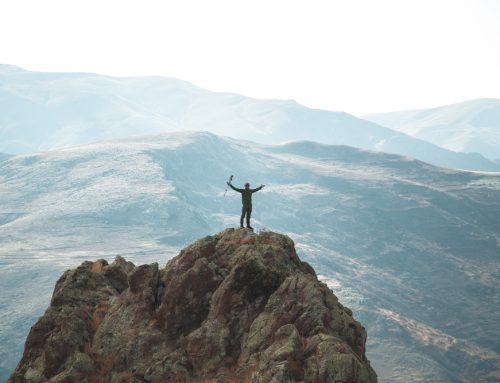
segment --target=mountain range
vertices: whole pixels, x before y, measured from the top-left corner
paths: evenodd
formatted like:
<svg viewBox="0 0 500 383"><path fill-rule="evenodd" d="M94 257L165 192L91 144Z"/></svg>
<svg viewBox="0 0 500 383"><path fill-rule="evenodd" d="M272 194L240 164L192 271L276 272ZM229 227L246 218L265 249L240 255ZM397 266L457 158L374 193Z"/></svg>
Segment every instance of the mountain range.
<svg viewBox="0 0 500 383"><path fill-rule="evenodd" d="M499 161L500 157L500 99L476 99L455 104L435 108L387 113L376 113L363 116L363 118L423 140L427 141L444 148L458 152L479 153L489 159Z"/></svg>
<svg viewBox="0 0 500 383"><path fill-rule="evenodd" d="M230 189L224 197L225 182L232 173L236 187L248 181L254 186L265 184L265 188L254 195L253 223L258 232L268 229L285 233L295 241L298 255L314 267L319 276L352 311L368 332L367 355L382 382L496 382L500 376L500 351L498 337L500 331L498 254L500 246L500 175L439 168L405 156L305 141L268 145L219 136L206 132L178 132L102 142L38 153L9 156L0 160L0 281L3 293L0 297L0 378L8 378L21 356L23 343L30 327L45 309L55 282L65 269L75 267L83 261L123 256L137 264L167 261L192 240L239 224L240 196Z"/></svg>
<svg viewBox="0 0 500 383"><path fill-rule="evenodd" d="M51 73L33 72L7 65L0 65L0 152L19 154L57 149L92 142L177 131L209 131L216 134L267 144L278 144L289 141L308 140L328 144L343 145L404 155L444 167L488 171L500 171L500 165L476 153L471 154L452 151L397 131L345 113L307 108L291 100L259 100L235 94L210 92L184 81L162 77L119 78L86 73Z"/></svg>

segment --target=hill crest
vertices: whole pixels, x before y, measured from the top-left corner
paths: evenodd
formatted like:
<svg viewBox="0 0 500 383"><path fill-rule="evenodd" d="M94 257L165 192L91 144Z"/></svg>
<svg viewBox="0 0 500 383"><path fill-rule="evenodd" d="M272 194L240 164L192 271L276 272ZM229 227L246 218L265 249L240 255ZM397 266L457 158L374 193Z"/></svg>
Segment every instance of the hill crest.
<svg viewBox="0 0 500 383"><path fill-rule="evenodd" d="M352 382L376 382L377 378L365 355L366 330L352 317L352 312L341 304L325 284L319 282L313 269L297 257L293 241L286 236L268 231L256 234L244 229L228 229L218 234L200 239L184 249L162 269L155 264L136 266L120 257L110 264L103 260L85 262L75 269L66 271L56 284L50 306L29 333L22 360L8 382L78 381L85 378L89 382L161 382L165 381L226 382L268 382L272 381L307 382L339 381Z"/></svg>

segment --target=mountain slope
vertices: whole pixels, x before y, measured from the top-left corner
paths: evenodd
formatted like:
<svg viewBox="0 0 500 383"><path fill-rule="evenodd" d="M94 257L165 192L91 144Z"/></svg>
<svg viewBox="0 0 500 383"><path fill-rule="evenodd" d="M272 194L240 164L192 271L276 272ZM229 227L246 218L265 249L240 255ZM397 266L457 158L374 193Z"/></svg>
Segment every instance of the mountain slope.
<svg viewBox="0 0 500 383"><path fill-rule="evenodd" d="M491 171L500 169L498 165L480 156L453 152L345 113L310 109L291 101L267 100L258 100L234 94L209 92L183 81L163 77L116 78L84 73L38 73L10 67L6 68L0 67L0 150L10 153L26 153L56 149L95 141L176 131L201 130L262 143L275 144L293 140L309 140L330 144L344 145L405 155L445 167Z"/></svg>
<svg viewBox="0 0 500 383"><path fill-rule="evenodd" d="M201 239L184 249L162 269L156 264L136 266L119 257L110 265L105 261L85 262L76 269L66 271L56 284L50 306L30 331L22 360L9 381L13 383L33 380L105 382L137 381L158 382L309 382L342 381L356 383L377 383L376 375L365 355L366 331L352 316L352 312L343 306L327 286L319 282L313 269L297 257L292 239L272 232L265 232L257 235L248 230L229 229L216 235ZM59 326L70 322L72 326Z"/></svg>
<svg viewBox="0 0 500 383"><path fill-rule="evenodd" d="M436 108L388 113L378 113L362 116L368 120L435 144L450 150L462 152L476 152L492 160L500 159L500 99L478 99Z"/></svg>
<svg viewBox="0 0 500 383"><path fill-rule="evenodd" d="M497 336L500 332L498 262L500 222L500 176L441 169L406 157L364 151L344 146L331 146L308 142L297 142L274 146L268 146L216 136L208 133L177 133L112 142L106 142L39 154L16 156L0 163L0 198L2 202L0 234L0 278L2 285L0 328L0 357L3 377L9 375L20 355L23 340L35 318L42 313L56 279L67 267L75 267L84 260L124 256L136 263L153 263L176 254L180 247L199 237L239 224L240 196L230 190L224 198L225 181L231 173L237 186L248 180L253 185L263 183L268 186L254 195L253 223L256 228L268 227L288 234L295 242L301 258L311 264L339 298L349 306L369 331L367 354L382 381L401 382L444 382L495 381L500 366Z"/></svg>

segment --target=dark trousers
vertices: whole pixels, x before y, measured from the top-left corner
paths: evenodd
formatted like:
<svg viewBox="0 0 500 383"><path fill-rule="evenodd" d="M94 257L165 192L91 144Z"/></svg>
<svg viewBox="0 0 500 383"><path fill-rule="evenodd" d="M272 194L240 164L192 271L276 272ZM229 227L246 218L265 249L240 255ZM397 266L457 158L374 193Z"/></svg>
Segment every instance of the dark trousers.
<svg viewBox="0 0 500 383"><path fill-rule="evenodd" d="M240 226L244 227L243 226L243 222L246 215L246 225L249 226L250 226L250 221L252 210L252 205L243 205L242 208L242 212L240 220Z"/></svg>

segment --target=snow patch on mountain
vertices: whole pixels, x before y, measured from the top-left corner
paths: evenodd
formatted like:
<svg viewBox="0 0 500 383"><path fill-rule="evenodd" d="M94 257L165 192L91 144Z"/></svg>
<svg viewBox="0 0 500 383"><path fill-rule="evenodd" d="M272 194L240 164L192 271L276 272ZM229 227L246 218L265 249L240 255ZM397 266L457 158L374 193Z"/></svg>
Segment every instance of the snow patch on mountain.
<svg viewBox="0 0 500 383"><path fill-rule="evenodd" d="M412 319L407 318L399 314L387 309L379 308L378 310L381 314L394 321L407 330L411 336L420 342L424 345L432 345L442 349L445 351L449 351L454 347L458 348L462 351L473 357L488 360L500 360L500 355L499 354L488 349L485 349L473 344L458 339L434 328Z"/></svg>

